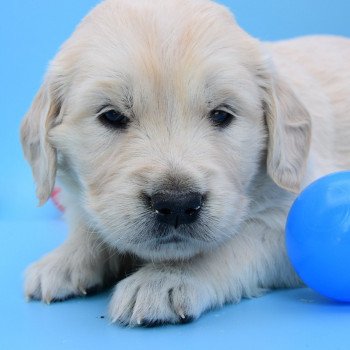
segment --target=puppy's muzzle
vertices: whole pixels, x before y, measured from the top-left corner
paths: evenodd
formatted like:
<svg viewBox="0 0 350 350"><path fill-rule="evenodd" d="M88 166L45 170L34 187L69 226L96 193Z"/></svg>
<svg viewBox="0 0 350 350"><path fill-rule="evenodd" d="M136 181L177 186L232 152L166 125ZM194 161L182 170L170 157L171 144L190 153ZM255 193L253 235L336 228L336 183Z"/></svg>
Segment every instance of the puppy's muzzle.
<svg viewBox="0 0 350 350"><path fill-rule="evenodd" d="M190 224L197 220L203 204L204 198L202 194L197 192L191 192L163 191L154 194L149 199L152 210L156 213L156 217L158 221L172 226L176 229L181 225Z"/></svg>

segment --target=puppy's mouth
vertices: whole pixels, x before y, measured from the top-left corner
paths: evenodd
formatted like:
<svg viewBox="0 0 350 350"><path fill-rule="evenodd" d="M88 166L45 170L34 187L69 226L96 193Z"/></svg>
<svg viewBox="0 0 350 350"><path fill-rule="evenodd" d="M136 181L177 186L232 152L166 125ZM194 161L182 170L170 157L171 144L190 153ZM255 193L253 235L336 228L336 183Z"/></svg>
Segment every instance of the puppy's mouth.
<svg viewBox="0 0 350 350"><path fill-rule="evenodd" d="M127 251L143 258L158 259L162 260L188 258L217 245L219 241L216 234L217 218L211 214L211 203L209 193L196 190L194 186L178 191L166 189L161 189L151 195L141 194L136 197L136 209L133 213L130 207L128 211L121 207L124 215L117 221L112 214L109 220L102 222L101 232L106 240L121 251Z"/></svg>
<svg viewBox="0 0 350 350"><path fill-rule="evenodd" d="M205 241L206 239L201 235L202 231L198 229L198 225L181 225L176 229L160 222L157 221L152 224L143 232L132 240L130 248L135 254L147 259L150 258L154 260L173 260L192 257L198 253L200 249L207 245L209 240Z"/></svg>
<svg viewBox="0 0 350 350"><path fill-rule="evenodd" d="M176 244L181 243L185 241L185 239L177 235L171 234L164 237L161 237L157 239L159 245L174 244Z"/></svg>
<svg viewBox="0 0 350 350"><path fill-rule="evenodd" d="M162 247L171 246L175 248L176 246L181 247L185 245L189 248L193 245L211 243L213 239L206 231L204 228L206 226L200 218L199 218L197 222L189 225L170 226L167 224L159 221L159 220L155 218L149 221L142 233L133 239L133 243L140 244L140 243L147 244L151 246L155 246L159 249L162 249Z"/></svg>

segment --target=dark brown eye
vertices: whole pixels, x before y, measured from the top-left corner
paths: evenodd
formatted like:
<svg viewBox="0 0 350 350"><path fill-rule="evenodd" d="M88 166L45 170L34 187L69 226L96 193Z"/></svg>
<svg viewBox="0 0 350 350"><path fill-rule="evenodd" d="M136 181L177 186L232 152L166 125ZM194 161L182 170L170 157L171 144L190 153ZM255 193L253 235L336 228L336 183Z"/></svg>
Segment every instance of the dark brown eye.
<svg viewBox="0 0 350 350"><path fill-rule="evenodd" d="M226 127L227 126L231 123L234 118L234 114L225 110L220 109L216 109L210 112L210 119L214 125L215 126L222 128Z"/></svg>
<svg viewBox="0 0 350 350"><path fill-rule="evenodd" d="M127 126L129 122L129 118L120 112L113 109L112 109L102 113L98 116L99 119L105 126L116 129L125 129Z"/></svg>

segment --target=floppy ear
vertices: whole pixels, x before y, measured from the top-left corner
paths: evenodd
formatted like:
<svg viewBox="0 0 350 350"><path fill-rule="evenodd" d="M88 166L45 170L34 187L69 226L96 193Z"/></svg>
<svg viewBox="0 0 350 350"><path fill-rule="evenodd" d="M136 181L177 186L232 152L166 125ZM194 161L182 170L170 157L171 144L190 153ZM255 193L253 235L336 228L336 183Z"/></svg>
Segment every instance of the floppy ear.
<svg viewBox="0 0 350 350"><path fill-rule="evenodd" d="M267 167L267 171L269 175L277 185L292 192L297 193L300 189L302 179L305 171L307 158L310 146L311 134L311 119L307 110L289 85L286 79L281 78L276 72L270 73L269 83L264 88L265 97L264 102L265 115L268 131Z"/></svg>
<svg viewBox="0 0 350 350"><path fill-rule="evenodd" d="M39 90L34 100L21 125L21 139L24 155L32 167L32 171L37 187L36 194L39 200L39 205L44 204L48 199L52 191L55 182L56 172L56 151L52 145L48 142L48 133L54 124L55 120L59 113L60 109L60 104L55 96L54 89L50 87L49 78L47 78Z"/></svg>

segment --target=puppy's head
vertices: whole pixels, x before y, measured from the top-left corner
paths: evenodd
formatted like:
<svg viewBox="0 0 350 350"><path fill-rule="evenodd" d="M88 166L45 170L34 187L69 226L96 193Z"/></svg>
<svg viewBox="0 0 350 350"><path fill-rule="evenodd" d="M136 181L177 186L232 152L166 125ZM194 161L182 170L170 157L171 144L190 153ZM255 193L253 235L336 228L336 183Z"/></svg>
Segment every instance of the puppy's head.
<svg viewBox="0 0 350 350"><path fill-rule="evenodd" d="M251 187L258 172L266 171L278 185L290 190L297 190L305 163L309 141L309 123L307 113L288 86L269 67L258 43L239 28L227 10L213 3L199 0L108 0L95 8L66 43L51 65L44 83L22 125L22 141L25 154L32 166L40 202L46 202L54 184L56 172L75 193L75 204L80 206L106 241L120 249L151 259L172 259L189 257L221 244L235 233L247 214L251 195Z"/></svg>

